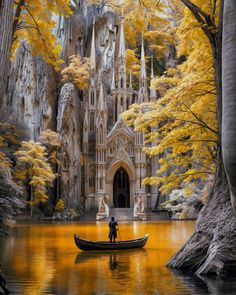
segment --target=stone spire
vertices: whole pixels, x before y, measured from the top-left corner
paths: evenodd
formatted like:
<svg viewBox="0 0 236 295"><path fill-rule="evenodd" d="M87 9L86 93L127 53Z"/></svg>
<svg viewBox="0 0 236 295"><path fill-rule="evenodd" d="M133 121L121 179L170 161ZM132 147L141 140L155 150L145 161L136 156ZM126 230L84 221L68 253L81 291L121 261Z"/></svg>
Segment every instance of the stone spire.
<svg viewBox="0 0 236 295"><path fill-rule="evenodd" d="M93 17L93 21L92 38L91 44L90 61L90 70L92 71L96 71L96 57L95 40L95 17Z"/></svg>
<svg viewBox="0 0 236 295"><path fill-rule="evenodd" d="M105 110L105 102L103 88L103 84L101 80L100 87L99 99L98 104L98 112L104 112Z"/></svg>
<svg viewBox="0 0 236 295"><path fill-rule="evenodd" d="M151 101L155 101L157 98L156 89L152 87L152 83L154 79L154 75L153 62L153 54L151 57L151 69L150 84L150 99Z"/></svg>
<svg viewBox="0 0 236 295"><path fill-rule="evenodd" d="M123 13L122 13L120 25L120 38L119 43L118 62L118 88L121 89L126 89L126 54L125 43L124 26L124 22Z"/></svg>
<svg viewBox="0 0 236 295"><path fill-rule="evenodd" d="M140 79L138 101L138 103L142 103L148 101L147 83L146 70L145 58L144 45L143 34L142 36L141 53L141 62Z"/></svg>
<svg viewBox="0 0 236 295"><path fill-rule="evenodd" d="M124 20L123 13L122 11L120 26L120 39L119 48L118 57L121 57L126 58L126 53L125 42L124 27Z"/></svg>
<svg viewBox="0 0 236 295"><path fill-rule="evenodd" d="M84 126L83 124L84 127L85 132L88 128L89 122L88 113L88 109L86 106L86 109L84 119Z"/></svg>
<svg viewBox="0 0 236 295"><path fill-rule="evenodd" d="M142 34L142 38L141 51L141 66L140 79L145 79L146 81L146 66L145 59L144 44L143 36Z"/></svg>

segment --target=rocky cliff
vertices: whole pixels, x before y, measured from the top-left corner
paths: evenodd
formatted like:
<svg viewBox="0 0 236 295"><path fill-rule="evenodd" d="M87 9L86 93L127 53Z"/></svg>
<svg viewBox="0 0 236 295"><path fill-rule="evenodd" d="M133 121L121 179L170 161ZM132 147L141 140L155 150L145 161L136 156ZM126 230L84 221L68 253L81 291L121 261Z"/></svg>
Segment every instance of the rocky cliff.
<svg viewBox="0 0 236 295"><path fill-rule="evenodd" d="M30 49L27 44L23 44L21 48L17 51L16 57L11 66L7 91L8 97L3 103L2 109L7 116L27 126L30 139L37 140L41 131L49 128L60 133L63 144L61 155L62 164L56 198L62 197L65 201L66 206L69 208L82 207L81 188L81 157L82 125L87 94L75 88L73 84L69 83L62 84L60 73L56 73L51 65L47 64L39 57L32 56ZM74 8L74 14L68 18L59 18L57 31L58 41L62 46L61 56L65 62L64 67L68 64L69 57L74 54L79 54L82 56L89 56L91 37L93 16L96 15L96 51L98 67L110 77L111 61L114 53L113 42L116 31L116 18L114 14L108 11L101 12L98 7L87 7L81 0L79 5ZM107 90L109 87L109 78L107 84Z"/></svg>

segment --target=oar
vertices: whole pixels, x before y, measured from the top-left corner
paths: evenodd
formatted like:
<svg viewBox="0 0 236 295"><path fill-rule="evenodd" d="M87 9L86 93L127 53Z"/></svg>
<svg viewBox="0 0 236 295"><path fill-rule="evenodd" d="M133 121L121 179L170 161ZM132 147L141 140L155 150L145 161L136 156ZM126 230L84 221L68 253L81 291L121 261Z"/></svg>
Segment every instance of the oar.
<svg viewBox="0 0 236 295"><path fill-rule="evenodd" d="M120 232L118 224L117 226L119 234L119 238L121 242L121 237Z"/></svg>

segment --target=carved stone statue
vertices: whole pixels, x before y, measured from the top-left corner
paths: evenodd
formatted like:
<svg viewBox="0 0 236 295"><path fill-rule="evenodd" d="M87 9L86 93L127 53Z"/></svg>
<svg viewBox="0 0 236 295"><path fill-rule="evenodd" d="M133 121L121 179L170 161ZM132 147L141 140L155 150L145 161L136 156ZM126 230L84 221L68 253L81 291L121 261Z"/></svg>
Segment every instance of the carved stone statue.
<svg viewBox="0 0 236 295"><path fill-rule="evenodd" d="M140 199L141 199L140 206L140 213L145 213L145 203L144 196L141 196Z"/></svg>
<svg viewBox="0 0 236 295"><path fill-rule="evenodd" d="M99 198L99 208L96 219L98 220L104 218L109 217L109 205L108 207L109 196L104 194Z"/></svg>
<svg viewBox="0 0 236 295"><path fill-rule="evenodd" d="M101 214L101 213L105 213L105 197L102 195L99 200L99 209L98 213Z"/></svg>
<svg viewBox="0 0 236 295"><path fill-rule="evenodd" d="M145 200L144 196L141 195L143 194L138 194L135 196L134 203L134 208L133 215L134 217L138 217L144 220L146 220L145 205Z"/></svg>

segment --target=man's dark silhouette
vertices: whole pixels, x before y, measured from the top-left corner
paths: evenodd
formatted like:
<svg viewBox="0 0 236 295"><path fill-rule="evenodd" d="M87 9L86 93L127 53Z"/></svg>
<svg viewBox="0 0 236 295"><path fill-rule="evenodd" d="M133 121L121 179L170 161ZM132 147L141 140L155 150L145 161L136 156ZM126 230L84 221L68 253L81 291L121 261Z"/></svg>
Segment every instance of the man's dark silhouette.
<svg viewBox="0 0 236 295"><path fill-rule="evenodd" d="M116 242L115 240L117 237L117 230L116 226L118 226L118 223L116 222L114 217L111 217L111 221L109 222L109 226L110 230L109 233L110 243L111 243L113 239L114 244Z"/></svg>

